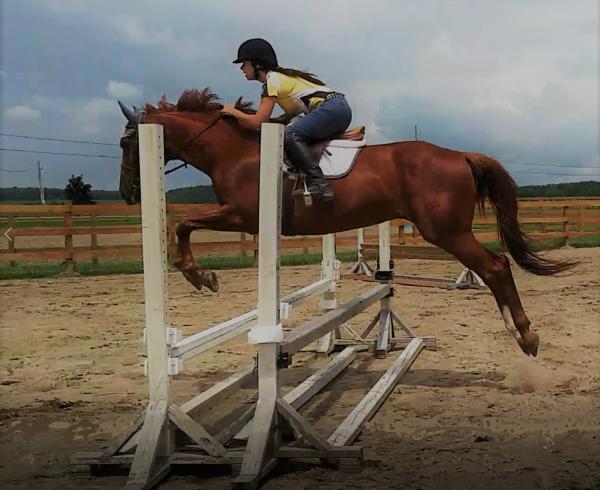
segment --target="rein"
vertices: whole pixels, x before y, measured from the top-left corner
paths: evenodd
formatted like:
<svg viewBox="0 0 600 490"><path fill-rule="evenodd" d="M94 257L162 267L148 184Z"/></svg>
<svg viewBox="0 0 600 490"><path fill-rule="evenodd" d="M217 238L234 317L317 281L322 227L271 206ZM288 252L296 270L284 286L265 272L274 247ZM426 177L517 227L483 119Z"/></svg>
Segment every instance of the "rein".
<svg viewBox="0 0 600 490"><path fill-rule="evenodd" d="M192 143L203 134L210 129L218 122L223 118L223 114L221 112L216 118L211 121L208 125L197 134L193 136L186 142L184 144L181 150L184 151L188 148L191 143Z"/></svg>

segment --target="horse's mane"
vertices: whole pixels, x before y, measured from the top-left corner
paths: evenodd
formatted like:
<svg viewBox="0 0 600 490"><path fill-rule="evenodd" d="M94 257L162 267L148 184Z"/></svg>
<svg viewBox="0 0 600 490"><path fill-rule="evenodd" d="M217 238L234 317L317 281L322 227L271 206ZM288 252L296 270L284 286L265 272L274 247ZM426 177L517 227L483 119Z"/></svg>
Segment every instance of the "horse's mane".
<svg viewBox="0 0 600 490"><path fill-rule="evenodd" d="M223 105L219 101L219 97L215 94L208 87L202 90L194 89L184 91L176 104L166 101L166 95L162 96L156 107L149 103L145 104L144 109L147 114L167 112L192 112L201 113L217 111L222 109ZM252 102L243 100L241 96L235 103L235 108L246 113L253 113L257 112L252 108Z"/></svg>

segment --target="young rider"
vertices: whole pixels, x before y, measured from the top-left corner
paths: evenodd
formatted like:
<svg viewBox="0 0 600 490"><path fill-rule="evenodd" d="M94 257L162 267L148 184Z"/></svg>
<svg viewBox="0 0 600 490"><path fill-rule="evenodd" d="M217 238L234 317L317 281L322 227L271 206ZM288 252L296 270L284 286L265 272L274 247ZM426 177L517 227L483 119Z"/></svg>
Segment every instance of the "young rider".
<svg viewBox="0 0 600 490"><path fill-rule="evenodd" d="M247 114L236 109L231 105L224 105L223 112L235 117L245 127L252 129L260 129L261 123L271 121L285 123L298 116L285 130L284 145L292 164L301 170L307 175L309 191L318 199L329 201L333 199L333 193L318 164L318 158L308 145L313 142L330 139L346 130L350 123L352 115L351 110L343 94L334 91L313 75L299 70L283 68L278 65L276 54L270 43L261 38L254 38L246 41L239 46L237 58L232 63L241 63L241 69L248 80L257 80L263 83L260 106L255 114ZM278 118L271 119L272 114L276 101L285 113Z"/></svg>

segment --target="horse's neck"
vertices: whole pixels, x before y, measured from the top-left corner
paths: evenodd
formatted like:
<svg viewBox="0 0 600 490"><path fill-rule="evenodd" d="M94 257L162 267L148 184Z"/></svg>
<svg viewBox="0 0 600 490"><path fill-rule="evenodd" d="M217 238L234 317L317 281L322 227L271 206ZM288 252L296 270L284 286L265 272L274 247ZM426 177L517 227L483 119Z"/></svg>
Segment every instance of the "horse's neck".
<svg viewBox="0 0 600 490"><path fill-rule="evenodd" d="M215 187L219 185L223 172L231 170L224 168L232 166L251 152L254 145L258 149L258 143L245 136L240 129L226 121L220 121L212 127L203 132L207 123L183 118L172 115L164 114L162 119L155 121L165 126L166 138L170 139L167 143L170 153L170 159L176 159L181 160L203 172L211 178Z"/></svg>
<svg viewBox="0 0 600 490"><path fill-rule="evenodd" d="M233 123L226 121L221 121L212 128L207 131L195 142L190 145L191 153L196 152L199 158L207 160L201 165L210 167L210 173L191 162L197 168L210 175L215 191L232 183L231 175L236 173L239 165L251 164L255 159L258 166L259 145L258 139L252 137L250 133L239 128Z"/></svg>

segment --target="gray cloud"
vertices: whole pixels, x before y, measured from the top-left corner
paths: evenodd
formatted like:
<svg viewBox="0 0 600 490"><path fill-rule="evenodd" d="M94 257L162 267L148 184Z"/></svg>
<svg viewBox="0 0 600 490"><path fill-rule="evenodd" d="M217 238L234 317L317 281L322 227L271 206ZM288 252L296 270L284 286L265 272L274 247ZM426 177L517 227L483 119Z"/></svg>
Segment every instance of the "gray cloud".
<svg viewBox="0 0 600 490"><path fill-rule="evenodd" d="M223 1L211 5L181 0L166 2L119 1L87 2L72 0L4 2L2 24L2 107L25 106L40 113L40 120L15 120L4 113L1 122L5 132L117 142L124 123L114 99L129 94L129 102L156 101L164 92L173 100L185 88L211 86L227 102L241 95L258 101L259 84L246 82L231 61L241 40L261 35L275 44L281 64L311 70L348 96L354 111L354 123L367 125L372 143L413 138L413 124L418 124L423 139L447 147L488 152L503 160L520 183L545 182L599 178L598 120L598 6L595 0L566 3L552 0L520 2L425 1L331 2ZM115 188L119 160L43 156L50 186L62 186L71 173L82 173L97 188ZM118 154L118 148L39 142L35 144L1 137L2 146L84 153ZM0 152L5 168L31 168L41 156ZM170 187L208 181L199 172L183 171L169 178ZM35 173L0 175L3 185L32 185ZM274 15L257 16L256 12L270 12ZM526 165L519 162L554 165Z"/></svg>

